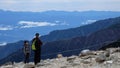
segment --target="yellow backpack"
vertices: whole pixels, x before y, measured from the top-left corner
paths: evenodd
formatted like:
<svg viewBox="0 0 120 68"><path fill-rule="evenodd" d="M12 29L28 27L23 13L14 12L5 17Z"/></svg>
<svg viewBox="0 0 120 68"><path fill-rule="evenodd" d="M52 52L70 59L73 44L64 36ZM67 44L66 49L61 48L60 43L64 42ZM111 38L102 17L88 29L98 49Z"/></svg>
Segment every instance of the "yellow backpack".
<svg viewBox="0 0 120 68"><path fill-rule="evenodd" d="M32 50L36 50L35 45L36 40L34 40L32 44Z"/></svg>

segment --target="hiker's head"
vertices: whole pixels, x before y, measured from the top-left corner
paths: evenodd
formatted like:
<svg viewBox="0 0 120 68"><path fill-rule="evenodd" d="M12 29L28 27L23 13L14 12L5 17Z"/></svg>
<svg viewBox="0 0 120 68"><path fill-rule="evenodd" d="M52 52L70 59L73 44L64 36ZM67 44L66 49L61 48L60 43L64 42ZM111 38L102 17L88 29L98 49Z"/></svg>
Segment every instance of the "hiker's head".
<svg viewBox="0 0 120 68"><path fill-rule="evenodd" d="M38 37L39 37L39 33L36 33L35 36Z"/></svg>
<svg viewBox="0 0 120 68"><path fill-rule="evenodd" d="M25 40L24 43L25 44L29 44L29 41Z"/></svg>

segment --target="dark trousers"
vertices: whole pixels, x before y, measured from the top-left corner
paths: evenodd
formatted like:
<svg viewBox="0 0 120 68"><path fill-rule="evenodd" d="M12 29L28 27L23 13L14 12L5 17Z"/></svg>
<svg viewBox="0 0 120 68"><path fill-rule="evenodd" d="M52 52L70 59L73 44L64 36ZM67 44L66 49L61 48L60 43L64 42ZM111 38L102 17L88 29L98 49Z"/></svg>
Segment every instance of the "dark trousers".
<svg viewBox="0 0 120 68"><path fill-rule="evenodd" d="M24 63L29 63L29 53L27 53L26 52L25 57Z"/></svg>
<svg viewBox="0 0 120 68"><path fill-rule="evenodd" d="M39 50L35 50L34 53L35 51L34 56L34 61L35 65L40 62L41 58L41 51Z"/></svg>

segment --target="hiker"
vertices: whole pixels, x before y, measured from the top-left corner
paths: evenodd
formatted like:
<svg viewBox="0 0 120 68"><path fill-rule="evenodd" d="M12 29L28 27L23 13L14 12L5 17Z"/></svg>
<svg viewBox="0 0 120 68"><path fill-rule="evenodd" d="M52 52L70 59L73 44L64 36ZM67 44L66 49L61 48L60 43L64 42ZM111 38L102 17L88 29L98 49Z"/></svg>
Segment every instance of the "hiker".
<svg viewBox="0 0 120 68"><path fill-rule="evenodd" d="M41 58L41 47L42 43L40 39L39 38L39 33L37 33L36 32L35 37L32 41L32 49L34 52L34 63L35 65L40 62Z"/></svg>
<svg viewBox="0 0 120 68"><path fill-rule="evenodd" d="M30 50L30 48L29 41L25 40L27 41L24 41L24 48L23 49L25 57L24 63L27 64L25 63L29 63Z"/></svg>

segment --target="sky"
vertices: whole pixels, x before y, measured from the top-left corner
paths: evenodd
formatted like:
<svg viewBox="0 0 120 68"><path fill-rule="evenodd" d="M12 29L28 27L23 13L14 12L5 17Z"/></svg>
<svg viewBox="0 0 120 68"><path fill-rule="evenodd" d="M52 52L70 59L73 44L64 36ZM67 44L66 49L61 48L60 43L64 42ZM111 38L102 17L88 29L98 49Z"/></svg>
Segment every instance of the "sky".
<svg viewBox="0 0 120 68"><path fill-rule="evenodd" d="M6 10L17 11L25 11L38 12L50 10L70 11L87 11L91 10L104 11L120 11L120 6L119 8L120 4L120 0L0 0L0 9Z"/></svg>

